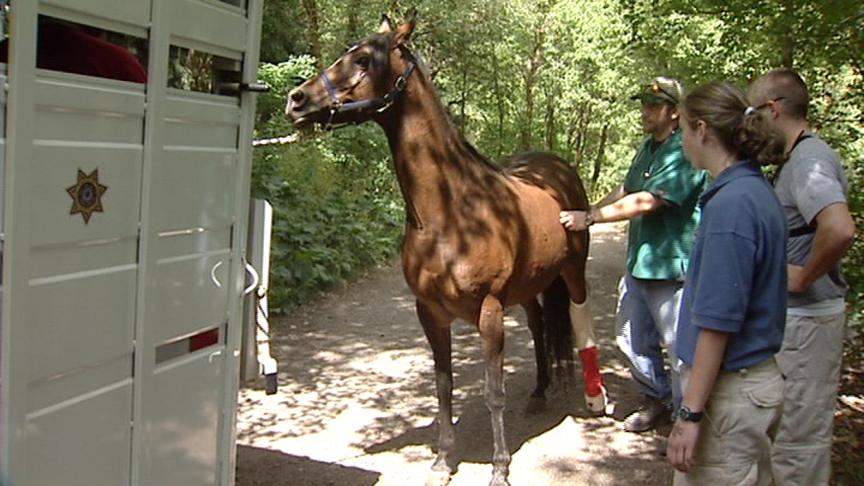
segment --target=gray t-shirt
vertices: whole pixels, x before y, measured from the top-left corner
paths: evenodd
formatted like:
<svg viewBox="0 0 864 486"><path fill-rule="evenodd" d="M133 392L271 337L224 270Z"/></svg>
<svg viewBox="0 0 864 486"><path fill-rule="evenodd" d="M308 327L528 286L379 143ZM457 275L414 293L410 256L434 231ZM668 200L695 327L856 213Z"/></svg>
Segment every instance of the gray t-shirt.
<svg viewBox="0 0 864 486"><path fill-rule="evenodd" d="M783 166L775 183L775 189L784 208L790 232L814 223L816 216L825 208L833 204L847 202L847 178L840 159L836 152L816 135L810 134L799 142L792 151L788 160ZM847 286L840 273L839 265L815 281L805 293L789 293L788 308L808 306L829 300L842 299L845 295ZM787 244L788 264L803 265L809 257L813 245L814 233L797 236L790 235Z"/></svg>

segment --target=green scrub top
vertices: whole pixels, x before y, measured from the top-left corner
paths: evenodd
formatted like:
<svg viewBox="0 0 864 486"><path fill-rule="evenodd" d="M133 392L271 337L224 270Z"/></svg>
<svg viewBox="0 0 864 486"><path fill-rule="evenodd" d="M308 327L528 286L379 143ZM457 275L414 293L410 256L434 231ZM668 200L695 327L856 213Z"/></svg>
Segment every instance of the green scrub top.
<svg viewBox="0 0 864 486"><path fill-rule="evenodd" d="M628 194L645 191L663 199L666 204L657 210L630 220L628 241L627 270L633 276L641 279L664 280L683 280L686 273L695 234L700 218L698 202L707 182L707 172L693 168L683 155L681 130L675 132L658 146L650 135L643 141L625 178L624 189Z"/></svg>

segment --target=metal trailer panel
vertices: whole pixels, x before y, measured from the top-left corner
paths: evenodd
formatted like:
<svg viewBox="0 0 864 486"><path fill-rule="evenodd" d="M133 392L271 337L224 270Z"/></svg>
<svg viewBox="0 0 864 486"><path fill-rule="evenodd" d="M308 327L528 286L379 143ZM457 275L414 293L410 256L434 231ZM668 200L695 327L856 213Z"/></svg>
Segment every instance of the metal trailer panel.
<svg viewBox="0 0 864 486"><path fill-rule="evenodd" d="M35 92L32 88L35 84L36 30L38 2L16 2L14 13L9 20L10 30L16 36L10 41L9 62L16 67L9 71L7 112L6 116L7 126L6 164L4 176L4 221L6 237L3 250L3 296L0 338L0 370L3 376L3 385L0 389L0 403L2 407L0 427L4 432L4 441L0 446L0 472L8 485L25 486L27 472L32 455L28 450L27 409L26 397L29 377L28 362L21 355L31 348L30 334L27 327L28 311L26 303L32 298L28 279L17 275L29 275L31 217L29 212L30 196L31 164L17 162L32 160L34 148L32 142L35 137L34 114Z"/></svg>
<svg viewBox="0 0 864 486"><path fill-rule="evenodd" d="M270 352L270 333L267 294L269 287L270 249L272 230L272 207L268 201L261 199L251 199L247 251L248 262L257 274L258 280L252 291L244 297L244 313L241 366L240 377L242 381L254 380L263 374L265 378L265 387L268 394L276 393L278 365Z"/></svg>
<svg viewBox="0 0 864 486"><path fill-rule="evenodd" d="M241 61L243 82L255 82L262 0L250 0L248 9L215 0L44 0L15 3L10 58L16 68L9 79L8 132L2 206L7 236L3 248L3 280L0 325L0 462L1 480L20 486L53 484L168 485L232 485L235 479L235 413L239 367L240 317L254 103L252 93L227 96L181 91L167 88L169 45L184 45ZM35 69L36 22L38 13L149 38L148 84L144 85ZM84 223L80 214L70 214L71 199L65 192L80 172L88 174L95 170L108 191L102 197L103 210ZM195 348L191 344L201 332L218 330L219 340Z"/></svg>
<svg viewBox="0 0 864 486"><path fill-rule="evenodd" d="M171 0L170 13L166 19L170 24L172 44L198 49L232 59L242 60L251 33L245 13L242 9L223 2L202 0ZM254 12L254 2L250 2L250 12ZM260 23L255 29L260 29ZM194 23L189 21L195 19Z"/></svg>
<svg viewBox="0 0 864 486"><path fill-rule="evenodd" d="M131 367L133 351L137 261L137 221L140 210L139 190L143 148L144 86L36 69L33 119L36 129L32 144L30 192L29 209L31 222L30 243L29 299L25 303L31 345L27 354L28 372L26 417L28 464L25 482L31 484L65 484L70 482L80 484L128 484L130 426L132 401ZM70 214L71 199L63 189L75 182L79 170L89 174L98 169L100 183L108 187L101 203L112 210L95 216L85 225L80 216ZM68 455L57 454L72 443L76 445Z"/></svg>
<svg viewBox="0 0 864 486"><path fill-rule="evenodd" d="M57 410L45 410L28 415L27 457L29 464L25 482L12 484L81 486L129 484L129 467L130 457L127 452L131 433L128 419L132 394L131 379L126 379L95 391L89 396L61 404Z"/></svg>
<svg viewBox="0 0 864 486"><path fill-rule="evenodd" d="M235 324L226 334L226 346L230 350L231 372L224 375L223 410L231 409L232 413L226 414L221 432L220 443L223 447L220 474L222 485L233 485L235 481L236 467L236 408L239 385L240 350L242 337L242 315L243 305L240 297L229 302L229 319ZM246 107L241 113L238 147L240 159L247 162L238 172L238 176L235 180L235 212L239 223L234 225L232 236L238 256L232 263L234 275L244 275L244 270L248 217L248 205L251 187L252 134L255 122L255 109L256 95L248 90L240 93L241 106ZM257 79L263 10L263 0L246 0L246 15L248 22L245 32L245 54L240 81L246 83L256 83ZM236 292L243 293L245 278L240 277L235 280ZM242 0L233 0L236 4Z"/></svg>
<svg viewBox="0 0 864 486"><path fill-rule="evenodd" d="M6 431L3 420L6 416L3 408L4 398L3 387L4 389L3 374L3 362L2 358L3 350L2 339L4 339L2 306L3 300L4 290L2 278L2 273L0 273L0 481L3 481L3 459L2 446L5 442ZM0 174L5 174L6 130L6 89L0 89ZM3 250L5 242L4 209L5 191L3 183L0 183L0 272L2 272L3 262ZM6 69L6 64L0 64L0 85L5 86L7 82ZM0 8L3 7L4 0L0 0Z"/></svg>
<svg viewBox="0 0 864 486"><path fill-rule="evenodd" d="M147 31L150 25L151 0L140 0L133 2L124 0L113 2L102 0L42 0L38 10L40 14L88 25L111 31L123 33L143 38L147 38Z"/></svg>

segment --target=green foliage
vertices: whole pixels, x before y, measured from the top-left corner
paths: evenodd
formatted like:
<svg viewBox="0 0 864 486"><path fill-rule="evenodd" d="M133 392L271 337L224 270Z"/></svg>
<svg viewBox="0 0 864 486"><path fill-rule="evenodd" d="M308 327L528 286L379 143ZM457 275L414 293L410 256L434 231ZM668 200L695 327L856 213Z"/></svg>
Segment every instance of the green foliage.
<svg viewBox="0 0 864 486"><path fill-rule="evenodd" d="M864 203L858 190L864 183L864 77L861 54L864 49L864 4L858 0L497 0L369 0L268 0L263 39L264 59L282 64L262 64L261 77L278 89L259 100L258 138L281 136L291 132L282 114L286 89L339 56L347 45L376 30L382 12L399 19L410 7L419 9L418 25L412 40L412 49L421 56L445 104L466 138L494 160L527 149L553 150L576 165L596 201L620 182L640 139L638 104L628 98L640 86L658 74L673 75L691 87L717 78L744 84L770 68L788 65L800 71L812 89L812 120L822 135L841 153L849 170L851 206L861 227ZM347 278L364 264L392 256L398 238L401 198L389 167L387 147L377 126L361 126L283 147L256 149L254 190L276 202L280 228L277 268L282 302L296 302L319 285ZM859 237L844 266L851 286L850 300L859 310L864 300L864 251ZM386 253L375 253L370 241L387 241ZM365 255L342 255L343 248ZM852 318L853 324L862 322L859 311ZM338 230L350 221L351 232ZM320 51L320 60L307 55ZM362 240L348 240L347 232ZM352 269L339 270L346 261Z"/></svg>
<svg viewBox="0 0 864 486"><path fill-rule="evenodd" d="M864 183L864 168L859 157L857 164L851 164L849 174L850 184L855 184L850 192L850 205L859 235L854 241L844 262L844 277L850 285L849 293L846 300L850 303L850 310L848 320L849 327L854 330L852 337L854 343L848 350L846 358L847 365L860 369L864 366L864 238L860 238L860 232L864 230L864 193L859 189Z"/></svg>
<svg viewBox="0 0 864 486"><path fill-rule="evenodd" d="M274 311L296 305L324 290L331 288L395 256L402 225L402 209L397 187L389 169L389 151L380 131L370 125L317 137L313 136L295 144L261 146L254 151L253 196L269 200L275 209L271 261L270 303ZM277 65L261 64L258 77L274 89L259 98L256 139L282 136L292 130L282 113L287 92L297 79L304 79L314 73L314 60L308 56L299 56Z"/></svg>
<svg viewBox="0 0 864 486"><path fill-rule="evenodd" d="M321 291L329 289L369 268L388 260L395 254L401 223L401 208L397 205L388 206L366 195L348 197L342 192L331 190L316 194L305 190L301 183L296 187L286 184L273 201L278 205L274 211L273 248L271 258L274 263L271 273L272 289L270 296L274 307L281 308L298 304Z"/></svg>
<svg viewBox="0 0 864 486"><path fill-rule="evenodd" d="M260 58L262 62L275 63L286 60L293 55L304 52L306 45L305 33L303 29L297 28L295 12L300 11L300 0L267 0L263 5L264 10L262 24L263 37L261 47Z"/></svg>

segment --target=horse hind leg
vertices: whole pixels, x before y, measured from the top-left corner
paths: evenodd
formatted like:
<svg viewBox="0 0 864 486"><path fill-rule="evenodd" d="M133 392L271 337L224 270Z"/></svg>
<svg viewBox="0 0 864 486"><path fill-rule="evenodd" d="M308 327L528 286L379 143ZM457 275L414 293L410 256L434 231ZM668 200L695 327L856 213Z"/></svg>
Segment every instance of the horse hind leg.
<svg viewBox="0 0 864 486"><path fill-rule="evenodd" d="M586 406L590 413L600 415L605 414L608 403L608 397L603 379L599 367L599 354L594 333L593 323L587 289L587 283L584 277L584 264L580 265L565 265L562 273L570 294L569 316L582 369L584 384Z"/></svg>
<svg viewBox="0 0 864 486"><path fill-rule="evenodd" d="M452 419L452 399L453 381L451 356L452 352L451 331L450 325L452 318L438 316L418 300L416 304L417 314L433 353L436 389L438 404L437 426L438 430L437 455L432 467L432 473L427 480L427 486L438 486L448 484L450 476L453 471L449 463L455 446L455 429Z"/></svg>
<svg viewBox="0 0 864 486"><path fill-rule="evenodd" d="M544 399L546 390L550 384L549 369L549 365L546 350L544 322L543 323L542 309L536 298L533 298L522 304L527 316L528 325L532 335L534 345L535 357L537 372L537 379L536 386L531 396L534 398Z"/></svg>
<svg viewBox="0 0 864 486"><path fill-rule="evenodd" d="M504 331L503 320L503 307L500 301L492 296L487 296L482 303L478 324L485 358L485 394L486 404L490 414L494 444L493 459L493 475L489 486L509 486L507 479L511 457L505 442L503 415L505 400L503 365Z"/></svg>

